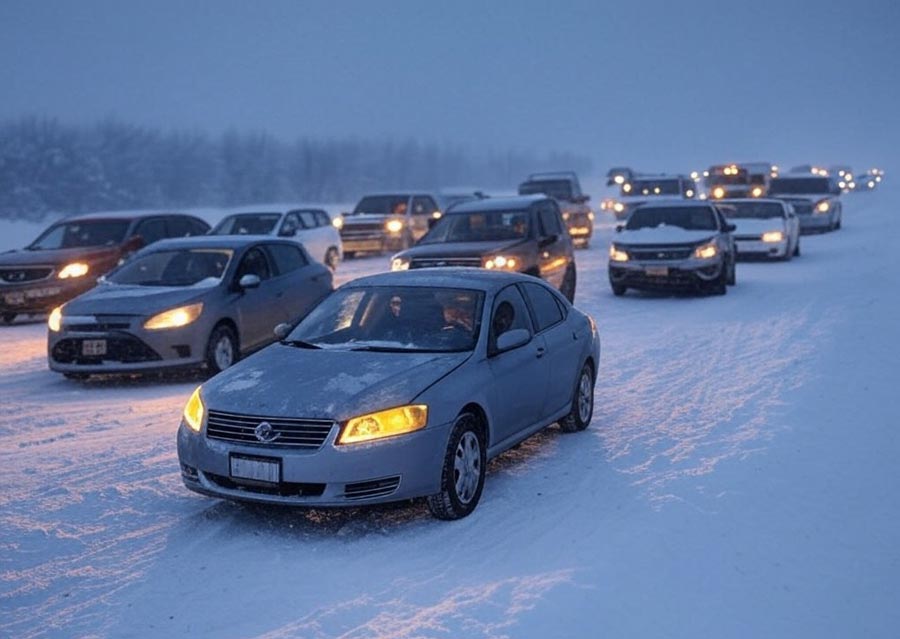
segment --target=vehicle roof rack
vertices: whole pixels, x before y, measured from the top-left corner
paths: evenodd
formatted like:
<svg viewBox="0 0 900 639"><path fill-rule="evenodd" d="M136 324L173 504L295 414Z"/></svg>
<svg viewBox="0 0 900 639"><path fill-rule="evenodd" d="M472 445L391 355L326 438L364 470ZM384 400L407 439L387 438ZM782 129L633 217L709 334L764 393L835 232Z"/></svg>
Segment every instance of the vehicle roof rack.
<svg viewBox="0 0 900 639"><path fill-rule="evenodd" d="M544 178L560 177L564 177L573 178L577 180L577 175L575 171L555 171L551 172L541 172L529 174L527 178L528 180Z"/></svg>

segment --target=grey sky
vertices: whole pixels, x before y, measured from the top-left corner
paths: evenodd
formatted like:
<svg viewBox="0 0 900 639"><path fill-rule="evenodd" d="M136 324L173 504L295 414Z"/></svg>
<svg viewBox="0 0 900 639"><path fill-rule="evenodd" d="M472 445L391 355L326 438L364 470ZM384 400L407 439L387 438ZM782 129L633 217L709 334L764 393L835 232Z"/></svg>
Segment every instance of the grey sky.
<svg viewBox="0 0 900 639"><path fill-rule="evenodd" d="M900 106L900 10L896 2L638 2L373 2L111 2L91 0L52 2L5 0L0 5L0 118L36 113L79 123L112 114L128 121L175 127L265 129L279 136L399 136L460 143L468 147L575 151L592 157L598 167L628 162L649 170L686 170L716 161L747 160L868 164L890 164L899 141L895 119Z"/></svg>

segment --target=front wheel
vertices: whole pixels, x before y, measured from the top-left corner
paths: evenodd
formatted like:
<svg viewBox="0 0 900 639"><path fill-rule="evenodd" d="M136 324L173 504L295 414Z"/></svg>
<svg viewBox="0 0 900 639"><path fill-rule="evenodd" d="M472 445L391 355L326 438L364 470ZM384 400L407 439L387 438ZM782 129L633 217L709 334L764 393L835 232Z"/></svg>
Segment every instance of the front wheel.
<svg viewBox="0 0 900 639"><path fill-rule="evenodd" d="M723 265L719 276L710 284L710 292L714 295L726 295L728 291L728 270L726 265Z"/></svg>
<svg viewBox="0 0 900 639"><path fill-rule="evenodd" d="M591 423L594 404L594 380L592 370L589 364L585 363L577 380L570 412L563 419L558 422L561 430L568 433L582 431Z"/></svg>
<svg viewBox="0 0 900 639"><path fill-rule="evenodd" d="M799 257L801 254L799 237L798 239L794 249L793 254L794 257Z"/></svg>
<svg viewBox="0 0 900 639"><path fill-rule="evenodd" d="M233 365L239 357L238 341L235 333L232 328L225 324L219 324L213 329L208 342L206 352L206 363L208 368L214 375Z"/></svg>
<svg viewBox="0 0 900 639"><path fill-rule="evenodd" d="M736 260L732 259L730 262L729 277L728 275L727 285L734 286L736 283Z"/></svg>
<svg viewBox="0 0 900 639"><path fill-rule="evenodd" d="M615 283L611 281L610 284L612 291L615 296L620 297L625 295L627 291L627 287L624 285Z"/></svg>
<svg viewBox="0 0 900 639"><path fill-rule="evenodd" d="M8 325L13 323L17 317L17 313L2 313L2 322Z"/></svg>
<svg viewBox="0 0 900 639"><path fill-rule="evenodd" d="M564 277L560 290L563 295L570 303L574 303L574 300L576 289L577 278L576 271L574 264L570 264L567 268Z"/></svg>
<svg viewBox="0 0 900 639"><path fill-rule="evenodd" d="M479 502L483 489L486 471L486 440L483 428L477 417L471 413L464 413L457 418L451 433L442 467L440 492L427 497L428 508L434 517L444 520L455 520L465 517L473 512Z"/></svg>

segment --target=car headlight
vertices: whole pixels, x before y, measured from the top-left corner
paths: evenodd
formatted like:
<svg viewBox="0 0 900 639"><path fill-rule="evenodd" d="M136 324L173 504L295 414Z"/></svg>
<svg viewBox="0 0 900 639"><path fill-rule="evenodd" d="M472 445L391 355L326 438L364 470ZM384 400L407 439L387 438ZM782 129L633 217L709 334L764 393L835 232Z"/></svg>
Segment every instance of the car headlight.
<svg viewBox="0 0 900 639"><path fill-rule="evenodd" d="M60 279L65 279L81 277L87 274L89 270L89 265L82 262L74 262L68 264L61 269L57 277Z"/></svg>
<svg viewBox="0 0 900 639"><path fill-rule="evenodd" d="M726 193L724 188L720 187L715 187L712 193L713 197L717 199L721 199L725 197Z"/></svg>
<svg viewBox="0 0 900 639"><path fill-rule="evenodd" d="M59 332L61 328L62 306L58 306L53 309L50 314L48 318L48 327L50 331L55 332Z"/></svg>
<svg viewBox="0 0 900 639"><path fill-rule="evenodd" d="M370 441L412 432L424 428L427 421L428 407L424 405L407 405L349 419L342 429L337 441L338 444L351 444Z"/></svg>
<svg viewBox="0 0 900 639"><path fill-rule="evenodd" d="M763 194L763 190L761 187L757 186L751 190L751 196L754 197L761 197Z"/></svg>
<svg viewBox="0 0 900 639"><path fill-rule="evenodd" d="M688 198L693 198L695 194L694 190L692 189L687 189L685 192L685 196Z"/></svg>
<svg viewBox="0 0 900 639"><path fill-rule="evenodd" d="M588 216L589 220L594 221L595 219L595 215L593 211L591 210L592 211L588 211Z"/></svg>
<svg viewBox="0 0 900 639"><path fill-rule="evenodd" d="M488 269L505 269L514 270L518 265L518 260L514 257L508 257L501 255L486 259L484 266Z"/></svg>
<svg viewBox="0 0 900 639"><path fill-rule="evenodd" d="M816 204L816 211L819 213L825 213L829 211L830 207L830 203L827 201L822 201Z"/></svg>
<svg viewBox="0 0 900 639"><path fill-rule="evenodd" d="M784 237L784 233L780 231L770 231L772 232L767 232L762 235L762 241L766 243L776 243L781 242L785 239Z"/></svg>
<svg viewBox="0 0 900 639"><path fill-rule="evenodd" d="M626 183L622 185L622 191L626 193L627 193L631 192L633 187L630 183Z"/></svg>
<svg viewBox="0 0 900 639"><path fill-rule="evenodd" d="M875 182L873 181L869 181L867 184L868 188L873 189L875 186Z"/></svg>
<svg viewBox="0 0 900 639"><path fill-rule="evenodd" d="M625 180L625 176L621 175L615 175L614 178L614 182L619 185L623 184Z"/></svg>
<svg viewBox="0 0 900 639"><path fill-rule="evenodd" d="M343 217L338 216L338 217L333 218L331 223L335 228L339 230L343 228L344 222Z"/></svg>
<svg viewBox="0 0 900 639"><path fill-rule="evenodd" d="M190 397L184 408L183 414L183 418L186 424L195 432L200 432L202 425L204 414L204 406L200 394L201 387L197 387Z"/></svg>
<svg viewBox="0 0 900 639"><path fill-rule="evenodd" d="M202 312L203 306L202 302L193 304L168 310L153 316L144 323L144 329L153 330L175 328L186 326L196 320Z"/></svg>
<svg viewBox="0 0 900 639"><path fill-rule="evenodd" d="M392 233L397 233L402 230L404 225L402 220L393 219L386 222L386 230Z"/></svg>
<svg viewBox="0 0 900 639"><path fill-rule="evenodd" d="M718 249L715 243L709 243L697 247L694 252L694 257L700 259L711 259L718 255Z"/></svg>
<svg viewBox="0 0 900 639"><path fill-rule="evenodd" d="M610 245L609 256L610 260L616 262L626 262L629 260L629 256L627 252L618 248L615 244Z"/></svg>
<svg viewBox="0 0 900 639"><path fill-rule="evenodd" d="M410 265L410 261L406 259L402 258L393 258L391 265L391 271L399 271L408 270Z"/></svg>
<svg viewBox="0 0 900 639"><path fill-rule="evenodd" d="M618 213L622 213L625 209L625 205L621 202L615 202L612 206L613 210Z"/></svg>

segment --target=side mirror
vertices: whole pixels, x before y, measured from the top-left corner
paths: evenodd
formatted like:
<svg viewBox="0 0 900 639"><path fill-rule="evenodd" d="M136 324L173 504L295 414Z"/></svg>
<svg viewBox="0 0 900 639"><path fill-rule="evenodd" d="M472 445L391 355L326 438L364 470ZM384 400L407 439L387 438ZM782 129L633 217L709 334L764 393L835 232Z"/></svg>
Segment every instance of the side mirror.
<svg viewBox="0 0 900 639"><path fill-rule="evenodd" d="M238 284L239 288L244 290L258 288L261 282L259 276L252 274L246 274L240 278Z"/></svg>
<svg viewBox="0 0 900 639"><path fill-rule="evenodd" d="M548 246L552 244L558 240L558 235L554 234L553 235L549 235L543 238L539 242L539 246L542 248Z"/></svg>
<svg viewBox="0 0 900 639"><path fill-rule="evenodd" d="M297 233L297 228L291 227L289 228L282 228L278 235L281 237L295 237Z"/></svg>
<svg viewBox="0 0 900 639"><path fill-rule="evenodd" d="M579 197L578 200L579 203L584 203L588 202L591 198L590 199L590 195L584 194Z"/></svg>
<svg viewBox="0 0 900 639"><path fill-rule="evenodd" d="M531 335L526 328L510 330L500 335L497 339L496 349L498 353L504 352L523 346L531 341Z"/></svg>
<svg viewBox="0 0 900 639"><path fill-rule="evenodd" d="M623 232L624 228L625 228L623 224L617 224L615 228L615 232L619 233Z"/></svg>
<svg viewBox="0 0 900 639"><path fill-rule="evenodd" d="M736 225L731 223L727 223L723 226L725 231L730 233L735 231L736 229Z"/></svg>
<svg viewBox="0 0 900 639"><path fill-rule="evenodd" d="M275 337L279 340L284 340L292 330L292 326L287 323L280 323L274 327L274 333Z"/></svg>

